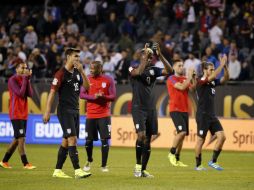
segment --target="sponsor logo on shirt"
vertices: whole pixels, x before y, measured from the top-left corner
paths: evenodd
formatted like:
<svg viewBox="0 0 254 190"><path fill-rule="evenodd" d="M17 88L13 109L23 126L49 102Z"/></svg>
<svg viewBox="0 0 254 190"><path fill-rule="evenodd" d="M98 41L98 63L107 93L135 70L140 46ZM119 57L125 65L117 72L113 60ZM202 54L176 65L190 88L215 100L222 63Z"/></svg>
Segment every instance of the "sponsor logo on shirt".
<svg viewBox="0 0 254 190"><path fill-rule="evenodd" d="M201 135L203 135L204 131L202 130L200 130L199 133Z"/></svg>
<svg viewBox="0 0 254 190"><path fill-rule="evenodd" d="M135 126L138 131L139 128L139 124L136 124Z"/></svg>
<svg viewBox="0 0 254 190"><path fill-rule="evenodd" d="M23 129L19 129L19 133L22 134L24 133L24 130Z"/></svg>
<svg viewBox="0 0 254 190"><path fill-rule="evenodd" d="M71 133L71 129L69 129L71 128L67 129L67 133L70 134Z"/></svg>
<svg viewBox="0 0 254 190"><path fill-rule="evenodd" d="M178 128L181 132L182 129L182 126L180 125L179 124Z"/></svg>

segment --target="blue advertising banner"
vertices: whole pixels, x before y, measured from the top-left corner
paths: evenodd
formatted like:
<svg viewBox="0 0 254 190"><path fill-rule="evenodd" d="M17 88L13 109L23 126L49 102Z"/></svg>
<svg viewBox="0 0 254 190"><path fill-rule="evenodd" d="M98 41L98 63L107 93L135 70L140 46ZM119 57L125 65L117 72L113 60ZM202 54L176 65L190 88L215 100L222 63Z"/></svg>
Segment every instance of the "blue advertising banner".
<svg viewBox="0 0 254 190"><path fill-rule="evenodd" d="M62 140L62 137L63 133L59 122L57 118L57 116L53 115L51 116L50 121L48 124L44 124L42 120L42 115L38 114L39 115L31 114L30 114L27 121L26 143L29 144L60 144ZM0 143L8 143L12 141L13 137L14 134L12 125L8 114L0 114ZM85 116L81 116L80 119L80 130L79 134L78 145L84 145L85 141ZM102 142L98 141L94 141L94 146L100 146Z"/></svg>

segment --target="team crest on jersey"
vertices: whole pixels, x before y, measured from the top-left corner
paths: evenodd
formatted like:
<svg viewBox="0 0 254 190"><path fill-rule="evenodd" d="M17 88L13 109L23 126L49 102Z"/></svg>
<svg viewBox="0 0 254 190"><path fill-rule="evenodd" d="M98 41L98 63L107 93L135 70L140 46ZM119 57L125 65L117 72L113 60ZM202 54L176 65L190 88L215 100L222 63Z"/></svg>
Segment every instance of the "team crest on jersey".
<svg viewBox="0 0 254 190"><path fill-rule="evenodd" d="M77 80L80 81L80 75L77 75Z"/></svg>
<svg viewBox="0 0 254 190"><path fill-rule="evenodd" d="M210 83L214 86L215 86L215 82L213 81Z"/></svg>
<svg viewBox="0 0 254 190"><path fill-rule="evenodd" d="M106 82L102 82L102 86L101 84L102 88L104 88L106 87Z"/></svg>
<svg viewBox="0 0 254 190"><path fill-rule="evenodd" d="M179 124L178 128L181 132L182 129L182 126L180 125Z"/></svg>
<svg viewBox="0 0 254 190"><path fill-rule="evenodd" d="M56 79L55 77L52 82L52 85L57 85L58 81L57 77Z"/></svg>
<svg viewBox="0 0 254 190"><path fill-rule="evenodd" d="M154 75L154 70L150 69L149 72L151 75Z"/></svg>

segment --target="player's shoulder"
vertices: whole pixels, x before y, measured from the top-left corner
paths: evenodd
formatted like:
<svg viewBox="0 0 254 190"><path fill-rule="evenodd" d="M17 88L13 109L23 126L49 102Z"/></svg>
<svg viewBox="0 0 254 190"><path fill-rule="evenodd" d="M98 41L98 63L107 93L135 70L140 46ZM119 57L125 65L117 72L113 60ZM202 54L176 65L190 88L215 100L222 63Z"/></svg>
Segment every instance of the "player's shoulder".
<svg viewBox="0 0 254 190"><path fill-rule="evenodd" d="M65 69L66 68L62 67L55 73L55 76L59 76L64 75Z"/></svg>
<svg viewBox="0 0 254 190"><path fill-rule="evenodd" d="M113 80L113 78L111 76L103 74L102 76L101 74L101 78L106 81L112 82Z"/></svg>

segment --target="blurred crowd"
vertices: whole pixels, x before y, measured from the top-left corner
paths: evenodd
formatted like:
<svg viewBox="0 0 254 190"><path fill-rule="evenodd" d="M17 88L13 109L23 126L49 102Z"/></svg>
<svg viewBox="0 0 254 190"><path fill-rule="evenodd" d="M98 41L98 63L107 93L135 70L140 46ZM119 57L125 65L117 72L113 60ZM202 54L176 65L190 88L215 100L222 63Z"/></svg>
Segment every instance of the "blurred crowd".
<svg viewBox="0 0 254 190"><path fill-rule="evenodd" d="M128 67L133 64L139 64L139 50L143 47L145 42L152 41L158 42L165 57L169 60L183 58L186 70L192 66L200 74L199 65L204 59L211 62L218 66L218 57L227 53L230 80L253 80L254 76L254 0L244 1L208 0L119 0L113 1L99 0L45 0L43 5L5 5L0 7L0 77L7 79L14 73L15 61L19 57L28 63L29 68L33 70L33 79L52 78L54 74L64 63L64 47L75 47L81 50L80 58L86 72L89 73L89 64L94 60L102 61L105 74L112 76L117 83L129 83ZM164 65L154 57L153 63L160 67ZM165 78L158 79L163 82Z"/></svg>

